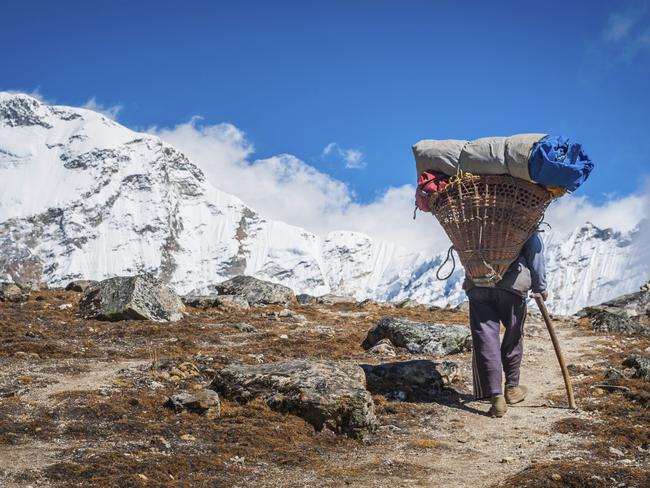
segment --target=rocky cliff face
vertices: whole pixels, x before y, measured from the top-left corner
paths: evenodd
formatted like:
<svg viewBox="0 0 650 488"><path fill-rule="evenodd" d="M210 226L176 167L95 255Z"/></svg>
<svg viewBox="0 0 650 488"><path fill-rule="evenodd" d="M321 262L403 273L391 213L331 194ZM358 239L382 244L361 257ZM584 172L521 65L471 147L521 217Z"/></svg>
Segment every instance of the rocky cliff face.
<svg viewBox="0 0 650 488"><path fill-rule="evenodd" d="M435 271L445 256L418 255L354 232L333 232L322 238L303 229L264 218L237 198L210 186L200 169L172 146L151 135L134 132L91 110L47 105L27 95L0 92L0 279L60 286L75 278L102 279L110 276L151 272L182 293L204 293L214 291L214 284L244 273L290 286L298 293L352 295L359 299L397 300L407 298L440 305L460 303L464 298L461 288L463 273L459 267L447 281L437 281ZM648 279L630 266L637 252L631 235L622 235L588 225L578 229L570 236L547 235L552 310L564 314L633 290Z"/></svg>

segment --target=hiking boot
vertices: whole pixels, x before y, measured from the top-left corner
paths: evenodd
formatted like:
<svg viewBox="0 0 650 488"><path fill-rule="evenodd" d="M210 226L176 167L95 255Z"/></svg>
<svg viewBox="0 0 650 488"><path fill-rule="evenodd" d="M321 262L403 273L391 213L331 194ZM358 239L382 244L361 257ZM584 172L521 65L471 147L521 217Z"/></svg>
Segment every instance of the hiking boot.
<svg viewBox="0 0 650 488"><path fill-rule="evenodd" d="M501 395L497 396L491 396L491 407L488 413L490 416L499 418L504 416L507 410L507 405L504 396Z"/></svg>
<svg viewBox="0 0 650 488"><path fill-rule="evenodd" d="M505 391L505 399L508 404L515 404L521 402L525 399L528 392L527 386L522 385L518 385L520 386L510 387L506 386Z"/></svg>

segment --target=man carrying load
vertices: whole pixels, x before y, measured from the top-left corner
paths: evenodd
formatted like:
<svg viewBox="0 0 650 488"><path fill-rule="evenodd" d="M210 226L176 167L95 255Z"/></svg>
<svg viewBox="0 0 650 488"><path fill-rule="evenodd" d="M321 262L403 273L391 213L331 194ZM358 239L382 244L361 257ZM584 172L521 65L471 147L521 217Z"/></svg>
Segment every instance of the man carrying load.
<svg viewBox="0 0 650 488"><path fill-rule="evenodd" d="M515 404L524 400L528 391L526 386L519 384L520 369L523 353L523 328L527 312L526 301L528 290L540 294L545 301L547 297L545 269L544 246L539 233L535 232L525 243L519 256L508 269L501 280L492 287L476 286L470 277L466 276L463 286L469 299L470 311L470 322L473 344L473 384L474 394L478 399L487 398L491 400L490 416L501 417L507 412L507 404ZM500 323L506 328L503 340L499 344ZM505 392L502 386L502 370L505 374Z"/></svg>
<svg viewBox="0 0 650 488"><path fill-rule="evenodd" d="M503 417L509 405L525 400L527 388L519 383L527 293L532 290L548 329L563 373L570 407L575 405L568 372L544 302L547 297L543 242L537 230L546 209L552 200L577 189L588 177L594 165L580 145L566 137L541 134L519 134L509 137L491 137L474 140L422 140L413 146L418 178L415 203L419 210L433 213L453 244L446 257L452 258L455 249L465 269L466 278L463 287L469 299L471 328L473 341L473 381L475 397L491 399L490 416ZM500 343L501 322L505 328L504 338ZM505 389L501 382L505 371Z"/></svg>

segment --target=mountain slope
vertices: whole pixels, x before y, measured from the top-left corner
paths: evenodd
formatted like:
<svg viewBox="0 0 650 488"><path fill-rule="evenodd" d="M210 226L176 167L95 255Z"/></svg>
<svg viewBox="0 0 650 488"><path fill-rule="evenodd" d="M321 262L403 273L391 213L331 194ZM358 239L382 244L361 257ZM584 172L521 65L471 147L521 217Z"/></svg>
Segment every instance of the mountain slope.
<svg viewBox="0 0 650 488"><path fill-rule="evenodd" d="M412 299L442 305L459 303L465 298L461 288L463 273L459 266L448 281L438 281L434 274L444 257L410 253L390 243L374 241L361 233L338 231L321 238L303 229L280 222L267 220L236 198L211 186L200 169L173 147L152 135L134 132L90 110L46 105L27 95L0 92L0 279L44 281L56 287L76 278L97 278L148 271L155 273L182 293L203 293L213 290L213 285L236 274L250 274L293 287L297 292L342 294L382 300ZM638 252L631 237L587 225L567 237L548 234L549 282L553 298L549 305L555 312L566 313L635 289L648 279L630 266Z"/></svg>

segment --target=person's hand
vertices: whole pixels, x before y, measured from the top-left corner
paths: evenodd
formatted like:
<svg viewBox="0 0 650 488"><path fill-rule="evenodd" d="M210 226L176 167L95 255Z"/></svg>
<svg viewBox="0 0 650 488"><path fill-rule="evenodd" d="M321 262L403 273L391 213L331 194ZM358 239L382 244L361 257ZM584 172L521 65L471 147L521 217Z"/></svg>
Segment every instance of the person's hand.
<svg viewBox="0 0 650 488"><path fill-rule="evenodd" d="M544 301L546 301L548 297L548 292L545 290L541 292L534 292L532 293L532 297L539 296Z"/></svg>

